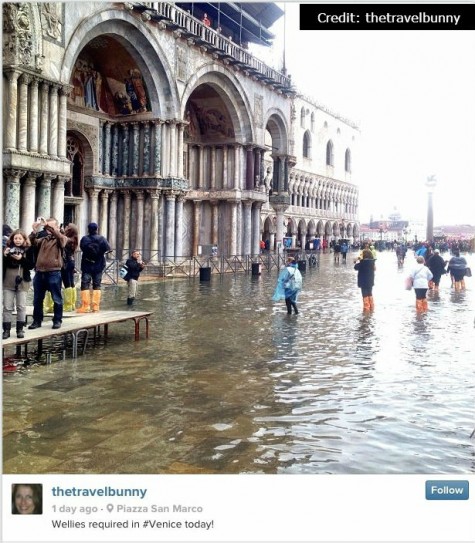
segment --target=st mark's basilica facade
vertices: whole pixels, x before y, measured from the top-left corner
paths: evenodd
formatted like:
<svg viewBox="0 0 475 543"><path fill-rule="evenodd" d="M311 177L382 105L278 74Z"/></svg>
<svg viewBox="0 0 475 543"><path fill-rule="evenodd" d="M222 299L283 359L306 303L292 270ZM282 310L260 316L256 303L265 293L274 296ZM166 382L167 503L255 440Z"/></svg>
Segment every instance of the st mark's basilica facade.
<svg viewBox="0 0 475 543"><path fill-rule="evenodd" d="M307 241L339 238L358 239L358 189L351 176L359 135L358 126L297 92L288 76L267 66L249 51L249 42L271 42L270 26L282 13L275 3L241 4L240 14L236 4L106 2L30 3L3 3L3 222L29 232L36 216L54 216L62 223L75 222L83 235L89 222L98 222L100 233L107 237L118 258L139 247L148 261L198 255L202 245L217 246L221 255L257 255L260 241L267 240L272 250L286 237L292 239L292 245L304 247Z"/></svg>

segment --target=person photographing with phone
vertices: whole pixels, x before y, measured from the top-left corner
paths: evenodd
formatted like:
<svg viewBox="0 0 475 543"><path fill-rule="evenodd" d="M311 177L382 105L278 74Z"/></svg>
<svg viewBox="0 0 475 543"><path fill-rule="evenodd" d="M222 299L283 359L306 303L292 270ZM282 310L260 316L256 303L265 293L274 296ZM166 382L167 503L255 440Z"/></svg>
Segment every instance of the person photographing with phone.
<svg viewBox="0 0 475 543"><path fill-rule="evenodd" d="M43 303L46 292L50 292L54 304L53 313L53 329L60 329L62 322L63 312L62 283L61 270L63 266L63 251L68 239L60 230L58 222L53 216L47 220L39 216L37 220L32 226L33 230L29 237L30 242L36 251L35 268L35 275L33 281L34 294L33 301L34 308L33 313L33 323L27 328L34 329L41 327L44 316Z"/></svg>
<svg viewBox="0 0 475 543"><path fill-rule="evenodd" d="M141 253L137 250L134 250L131 254L130 258L126 260L127 273L123 279L128 282L128 292L127 305L133 305L136 296L137 290L137 286L139 277L145 265L142 259Z"/></svg>

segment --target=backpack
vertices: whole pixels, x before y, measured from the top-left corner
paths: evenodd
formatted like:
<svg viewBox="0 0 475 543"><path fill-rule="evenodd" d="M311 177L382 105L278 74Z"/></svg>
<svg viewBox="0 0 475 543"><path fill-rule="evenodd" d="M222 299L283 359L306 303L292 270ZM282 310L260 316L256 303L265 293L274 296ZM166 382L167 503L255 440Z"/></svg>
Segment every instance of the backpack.
<svg viewBox="0 0 475 543"><path fill-rule="evenodd" d="M94 240L85 247L84 254L84 258L88 261L94 263L98 262L102 258L103 254L102 254L99 241Z"/></svg>

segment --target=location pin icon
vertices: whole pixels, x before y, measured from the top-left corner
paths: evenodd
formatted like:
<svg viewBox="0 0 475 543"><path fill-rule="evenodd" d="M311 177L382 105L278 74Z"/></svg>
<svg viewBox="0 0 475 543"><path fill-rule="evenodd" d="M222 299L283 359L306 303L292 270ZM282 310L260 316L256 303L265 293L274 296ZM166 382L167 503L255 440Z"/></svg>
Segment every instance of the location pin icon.
<svg viewBox="0 0 475 543"><path fill-rule="evenodd" d="M114 509L114 505L112 504L108 504L107 506L107 510L110 512L112 512Z"/></svg>

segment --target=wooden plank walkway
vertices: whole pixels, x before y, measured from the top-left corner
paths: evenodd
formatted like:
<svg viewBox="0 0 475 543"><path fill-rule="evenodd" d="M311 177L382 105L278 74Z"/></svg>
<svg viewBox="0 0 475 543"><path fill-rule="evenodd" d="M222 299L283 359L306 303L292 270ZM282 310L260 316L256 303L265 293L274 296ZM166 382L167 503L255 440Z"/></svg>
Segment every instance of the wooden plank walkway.
<svg viewBox="0 0 475 543"><path fill-rule="evenodd" d="M16 332L13 324L10 338L2 341L2 345L3 349L10 347L16 347L21 349L21 345L25 347L25 354L29 342L38 342L38 350L41 351L43 340L58 337L69 335L72 337L73 347L73 358L77 358L78 338L80 334L85 334L87 339L89 329L93 330L96 337L100 332L100 328L102 325L104 337L107 338L109 324L124 322L130 320L134 320L134 337L137 342L140 338L140 323L145 320L145 334L147 339L149 336L149 318L152 312L135 311L127 310L118 311L106 310L100 312L81 314L73 312L64 313L63 318L63 322L61 328L56 330L52 330L52 321L47 318L43 320L42 327L32 330L25 328L25 338L16 338Z"/></svg>

